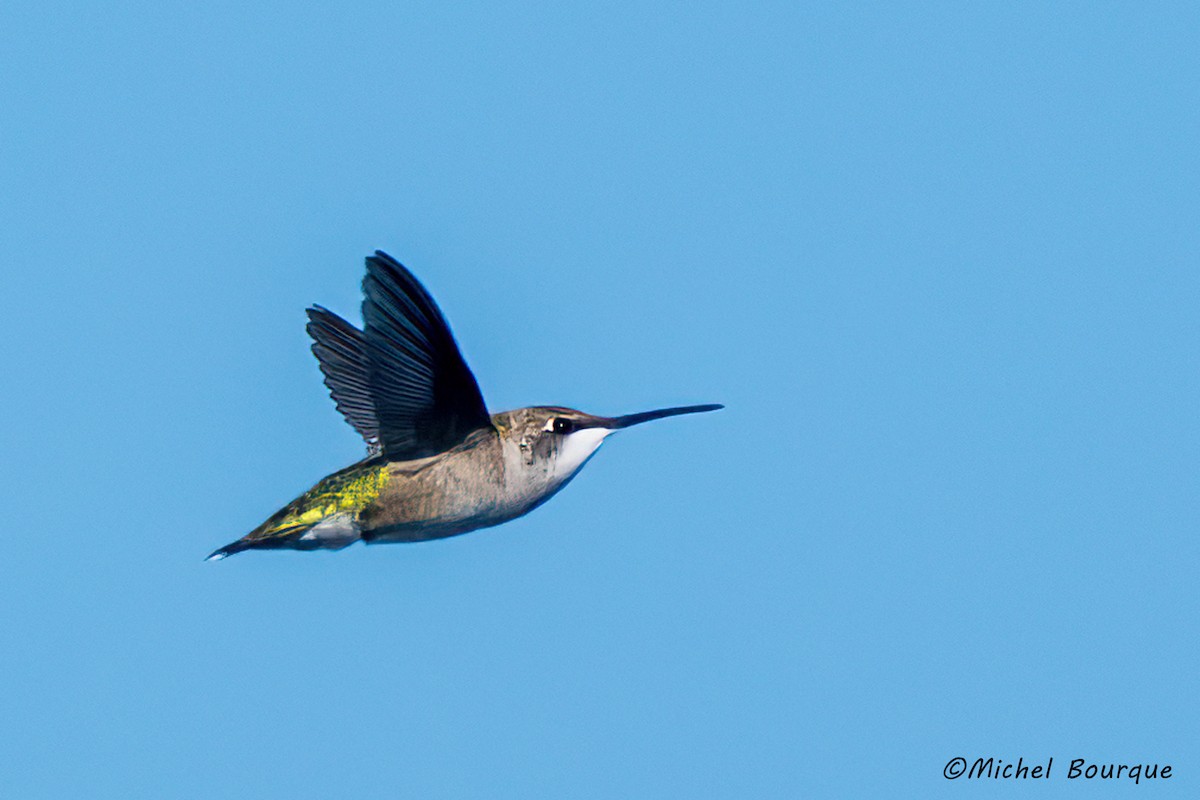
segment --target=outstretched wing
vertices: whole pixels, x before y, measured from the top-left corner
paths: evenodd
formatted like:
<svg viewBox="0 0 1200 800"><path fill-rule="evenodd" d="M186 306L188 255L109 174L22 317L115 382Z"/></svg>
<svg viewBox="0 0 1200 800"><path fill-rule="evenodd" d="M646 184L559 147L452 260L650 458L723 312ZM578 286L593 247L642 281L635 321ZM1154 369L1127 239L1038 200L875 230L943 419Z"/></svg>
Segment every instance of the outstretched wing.
<svg viewBox="0 0 1200 800"><path fill-rule="evenodd" d="M363 283L365 298L362 309L370 386L383 453L391 460L406 460L429 456L448 450L477 429L491 427L491 420L474 377L464 360L447 323L431 296L407 269L385 253L379 251L366 259L367 273Z"/></svg>
<svg viewBox="0 0 1200 800"><path fill-rule="evenodd" d="M323 307L310 308L308 330L314 341L313 349L338 409L367 442L373 453L379 448L389 460L407 460L430 456L452 448L476 429L490 427L491 420L473 375L464 361L446 321L430 295L406 268L381 251L367 259L367 274L364 280L363 332Z"/></svg>
<svg viewBox="0 0 1200 800"><path fill-rule="evenodd" d="M362 332L341 317L320 306L307 309L309 320L307 331L313 339L312 351L318 360L328 388L337 408L351 425L365 440L372 456L380 451L379 428L369 382L369 366L366 343Z"/></svg>

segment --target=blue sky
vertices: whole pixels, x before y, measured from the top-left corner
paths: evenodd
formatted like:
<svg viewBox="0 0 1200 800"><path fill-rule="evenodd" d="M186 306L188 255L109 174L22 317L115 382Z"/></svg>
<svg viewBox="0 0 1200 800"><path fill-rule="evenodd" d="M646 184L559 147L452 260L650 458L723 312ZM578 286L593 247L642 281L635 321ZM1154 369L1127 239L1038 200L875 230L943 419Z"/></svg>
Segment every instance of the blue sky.
<svg viewBox="0 0 1200 800"><path fill-rule="evenodd" d="M941 769L952 756L1056 761L1043 796L1077 795L1066 761L1173 763L1176 776L1141 792L1196 796L1198 554L1200 220L1200 14L1192 4L607 4L341 4L327 7L221 3L15 4L0 27L0 223L7 387L0 400L0 483L8 512L0 578L0 795L16 797L658 797L1009 796L1028 787L946 781ZM571 486L534 514L503 527L431 544L201 559L363 451L326 396L304 332L304 308L315 301L357 320L363 257L379 247L407 263L439 298L492 409L559 403L606 415L682 403L725 402L724 412L651 424L613 437Z"/></svg>

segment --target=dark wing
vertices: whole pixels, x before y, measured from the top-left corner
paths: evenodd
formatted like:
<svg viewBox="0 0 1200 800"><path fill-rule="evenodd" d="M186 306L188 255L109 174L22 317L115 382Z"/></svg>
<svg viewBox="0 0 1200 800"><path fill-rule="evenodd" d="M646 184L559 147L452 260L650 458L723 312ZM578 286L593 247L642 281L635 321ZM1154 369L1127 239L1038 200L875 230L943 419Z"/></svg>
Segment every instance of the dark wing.
<svg viewBox="0 0 1200 800"><path fill-rule="evenodd" d="M380 250L366 259L367 273L363 283L365 298L362 309L364 324L363 338L368 367L367 375L380 444L389 460L408 460L438 454L463 441L473 430L491 427L490 418L474 376L466 365L447 323L431 296L405 267Z"/></svg>
<svg viewBox="0 0 1200 800"><path fill-rule="evenodd" d="M318 360L328 388L337 408L351 425L365 439L371 454L377 454L380 449L379 426L369 382L369 365L366 342L361 331L337 315L320 306L315 306L307 310L309 321L307 331L313 339L312 351Z"/></svg>

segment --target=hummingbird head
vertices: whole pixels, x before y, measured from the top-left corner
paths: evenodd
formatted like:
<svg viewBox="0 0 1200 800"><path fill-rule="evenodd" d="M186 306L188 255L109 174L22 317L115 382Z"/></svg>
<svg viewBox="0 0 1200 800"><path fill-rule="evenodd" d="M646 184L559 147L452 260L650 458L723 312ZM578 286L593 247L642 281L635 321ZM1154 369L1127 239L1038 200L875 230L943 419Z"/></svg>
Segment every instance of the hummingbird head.
<svg viewBox="0 0 1200 800"><path fill-rule="evenodd" d="M660 409L615 417L603 417L564 407L534 407L508 413L510 435L518 441L527 467L545 469L551 482L560 484L570 479L596 451L608 436L619 430L653 420L678 415L711 411L723 408L720 404L703 405Z"/></svg>

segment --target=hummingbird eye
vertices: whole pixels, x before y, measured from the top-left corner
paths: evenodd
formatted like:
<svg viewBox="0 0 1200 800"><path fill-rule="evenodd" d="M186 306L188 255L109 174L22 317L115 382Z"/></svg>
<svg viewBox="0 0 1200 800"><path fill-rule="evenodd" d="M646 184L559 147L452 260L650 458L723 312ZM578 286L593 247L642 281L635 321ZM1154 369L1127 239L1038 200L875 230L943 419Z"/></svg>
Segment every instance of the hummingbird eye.
<svg viewBox="0 0 1200 800"><path fill-rule="evenodd" d="M560 417L554 419L552 425L553 432L557 434L566 434L571 432L574 430L575 426L573 421L567 418Z"/></svg>

